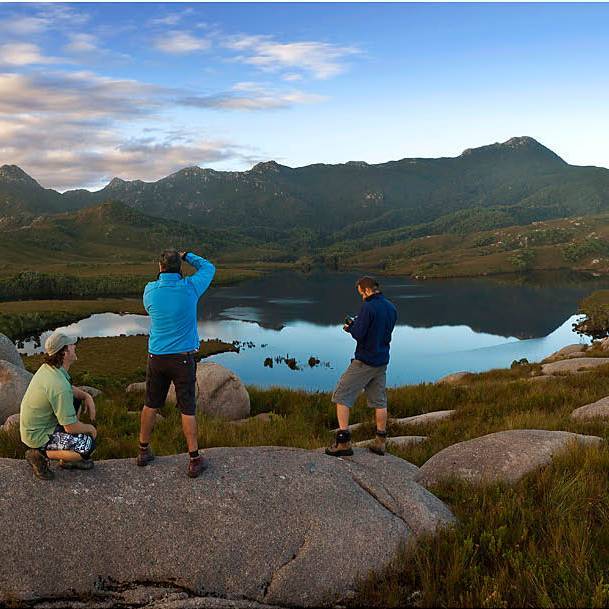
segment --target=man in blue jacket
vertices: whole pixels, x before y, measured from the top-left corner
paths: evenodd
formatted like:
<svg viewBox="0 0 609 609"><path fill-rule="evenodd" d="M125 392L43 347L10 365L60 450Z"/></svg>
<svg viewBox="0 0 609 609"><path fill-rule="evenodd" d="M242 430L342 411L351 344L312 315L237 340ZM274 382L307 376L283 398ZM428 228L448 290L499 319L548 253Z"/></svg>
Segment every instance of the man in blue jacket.
<svg viewBox="0 0 609 609"><path fill-rule="evenodd" d="M353 454L349 428L349 412L361 390L365 392L368 406L375 409L376 435L370 450L382 456L385 451L387 412L386 381L386 371L389 360L389 348L393 329L397 320L397 309L381 292L378 282L370 277L361 277L356 284L357 291L363 300L363 304L356 318L344 325L343 329L357 341L355 356L350 365L341 377L332 396L332 401L336 404L339 427L336 436L335 444L327 448L325 452L331 456L349 456Z"/></svg>
<svg viewBox="0 0 609 609"><path fill-rule="evenodd" d="M210 285L215 273L215 266L205 259L190 252L179 252L175 250L166 250L160 255L158 280L146 284L142 302L151 319L146 380L146 400L141 413L141 419L137 465L145 466L155 458L149 445L158 409L164 406L170 384L174 383L178 407L181 412L182 429L186 440L190 457L188 471L188 476L195 478L205 469L206 463L198 451L198 433L195 415L196 405L196 361L194 356L199 347L200 342L197 330L197 302ZM197 270L192 276L184 277L181 272L182 260L188 263Z"/></svg>

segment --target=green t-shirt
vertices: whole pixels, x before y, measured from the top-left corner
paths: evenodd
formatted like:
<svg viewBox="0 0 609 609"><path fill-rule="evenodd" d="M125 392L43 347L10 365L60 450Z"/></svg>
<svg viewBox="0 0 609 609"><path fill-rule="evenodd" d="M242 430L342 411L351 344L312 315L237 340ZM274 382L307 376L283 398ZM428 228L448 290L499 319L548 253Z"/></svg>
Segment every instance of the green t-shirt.
<svg viewBox="0 0 609 609"><path fill-rule="evenodd" d="M65 368L57 368L43 363L33 377L26 391L21 403L20 414L20 429L21 439L29 448L39 448L47 443L50 435L54 432L57 425L70 425L78 421L73 401L74 397L70 378Z"/></svg>

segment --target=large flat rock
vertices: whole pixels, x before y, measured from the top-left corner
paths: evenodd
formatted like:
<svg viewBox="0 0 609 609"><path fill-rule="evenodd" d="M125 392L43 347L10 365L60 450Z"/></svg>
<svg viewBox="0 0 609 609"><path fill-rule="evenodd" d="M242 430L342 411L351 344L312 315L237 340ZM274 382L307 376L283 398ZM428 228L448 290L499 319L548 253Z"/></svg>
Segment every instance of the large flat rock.
<svg viewBox="0 0 609 609"><path fill-rule="evenodd" d="M515 482L531 471L550 463L555 454L566 449L575 442L583 444L602 443L602 438L561 431L533 430L509 430L494 433L450 446L431 457L421 468L417 481L426 486L447 478L454 477L475 483L504 481Z"/></svg>
<svg viewBox="0 0 609 609"><path fill-rule="evenodd" d="M604 397L597 401L583 406L576 409L570 414L571 418L582 421L596 419L609 419L609 397Z"/></svg>
<svg viewBox="0 0 609 609"><path fill-rule="evenodd" d="M191 595L248 601L273 605L312 607L331 605L348 598L358 579L383 566L394 556L400 544L454 521L452 514L440 500L412 480L419 468L392 456L380 457L360 448L351 459L339 459L314 451L274 447L217 448L206 451L211 467L194 481L185 475L186 455L159 458L146 468L137 468L132 460L100 461L91 472L57 471L55 481L37 481L24 460L0 459L0 546L3 550L3 566L0 570L0 602L22 603L42 598L95 598L109 589L127 590L142 584L181 589Z"/></svg>
<svg viewBox="0 0 609 609"><path fill-rule="evenodd" d="M600 366L609 365L609 358L591 358L582 357L580 358L573 358L547 363L542 365L542 374L547 375L561 374L576 373L583 370L590 369Z"/></svg>
<svg viewBox="0 0 609 609"><path fill-rule="evenodd" d="M8 361L12 364L21 368L24 368L23 361L14 343L4 334L0 333L0 360Z"/></svg>

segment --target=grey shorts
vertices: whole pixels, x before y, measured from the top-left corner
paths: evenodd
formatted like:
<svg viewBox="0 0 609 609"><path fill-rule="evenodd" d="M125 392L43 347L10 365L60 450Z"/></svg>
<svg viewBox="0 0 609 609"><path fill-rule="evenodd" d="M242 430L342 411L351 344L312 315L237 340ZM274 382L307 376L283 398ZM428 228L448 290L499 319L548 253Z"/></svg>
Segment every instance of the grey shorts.
<svg viewBox="0 0 609 609"><path fill-rule="evenodd" d="M354 359L341 377L334 391L331 399L333 403L339 403L351 408L362 390L365 392L368 406L376 409L383 408L387 408L386 383L386 373L387 365L376 367L370 366L358 360Z"/></svg>

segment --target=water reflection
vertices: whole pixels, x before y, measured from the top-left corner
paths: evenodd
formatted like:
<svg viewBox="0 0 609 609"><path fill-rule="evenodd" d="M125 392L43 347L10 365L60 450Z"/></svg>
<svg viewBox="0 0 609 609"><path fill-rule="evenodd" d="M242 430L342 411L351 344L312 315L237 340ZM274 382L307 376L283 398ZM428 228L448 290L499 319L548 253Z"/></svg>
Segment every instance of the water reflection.
<svg viewBox="0 0 609 609"><path fill-rule="evenodd" d="M399 317L392 344L392 358L388 373L389 385L397 385L436 380L443 375L460 370L480 371L498 367L508 367L515 358L537 362L564 345L580 340L572 331L578 301L592 290L608 286L607 282L588 283L556 280L551 284L518 284L485 280L461 280L417 282L402 278L387 278L383 283L383 291L398 305ZM353 355L355 342L341 328L344 315L357 312L360 302L354 289L356 275L342 274L305 276L294 273L281 273L232 287L212 289L201 301L199 311L199 333L202 338L219 338L227 342L238 341L242 346L240 353L219 354L212 359L234 370L246 383L264 386L278 385L319 390L331 389ZM82 337L148 334L149 317L106 313L93 316L64 328L66 332ZM32 340L21 351L28 353L41 351ZM309 366L310 357L320 359L320 365ZM269 357L275 364L268 366ZM40 337L43 342L49 332Z"/></svg>

